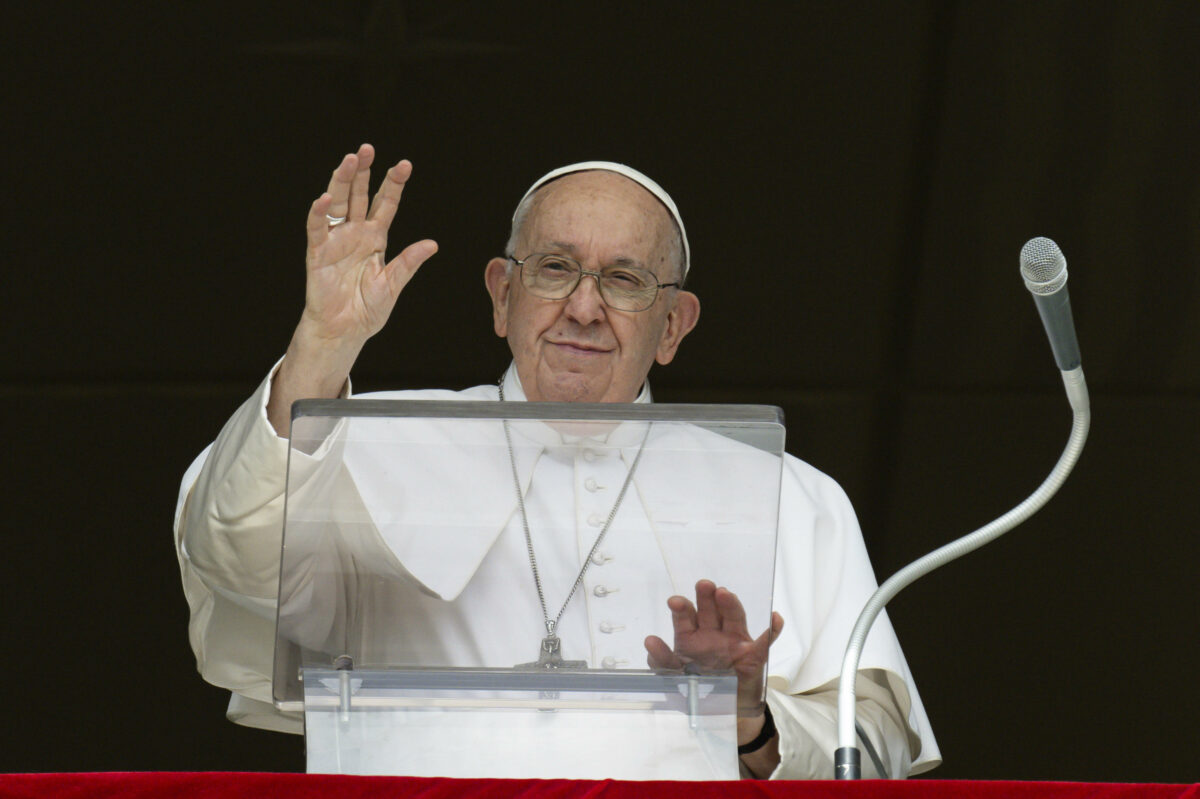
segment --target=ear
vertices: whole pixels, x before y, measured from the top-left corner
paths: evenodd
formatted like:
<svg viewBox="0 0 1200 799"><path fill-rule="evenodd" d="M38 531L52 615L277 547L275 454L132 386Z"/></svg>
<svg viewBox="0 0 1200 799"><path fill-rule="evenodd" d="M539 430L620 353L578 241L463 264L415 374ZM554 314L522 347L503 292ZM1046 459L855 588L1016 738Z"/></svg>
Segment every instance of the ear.
<svg viewBox="0 0 1200 799"><path fill-rule="evenodd" d="M700 304L697 296L691 292L680 290L677 294L673 308L668 312L666 325L656 351L656 361L663 366L672 361L681 341L697 324L700 312Z"/></svg>
<svg viewBox="0 0 1200 799"><path fill-rule="evenodd" d="M485 269L485 283L493 304L494 329L497 336L504 338L507 334L507 323L509 292L511 284L511 275L508 270L509 263L507 259L497 257L490 260Z"/></svg>

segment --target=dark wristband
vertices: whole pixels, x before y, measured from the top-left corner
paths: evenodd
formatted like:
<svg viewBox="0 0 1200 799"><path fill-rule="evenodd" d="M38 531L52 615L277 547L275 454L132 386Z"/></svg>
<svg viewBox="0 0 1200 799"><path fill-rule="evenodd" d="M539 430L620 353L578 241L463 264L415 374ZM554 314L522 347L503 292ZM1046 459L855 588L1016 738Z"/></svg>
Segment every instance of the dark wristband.
<svg viewBox="0 0 1200 799"><path fill-rule="evenodd" d="M764 705L764 723L762 728L758 735L751 741L746 744L738 746L738 756L749 754L760 749L768 743L776 734L776 727L769 706Z"/></svg>

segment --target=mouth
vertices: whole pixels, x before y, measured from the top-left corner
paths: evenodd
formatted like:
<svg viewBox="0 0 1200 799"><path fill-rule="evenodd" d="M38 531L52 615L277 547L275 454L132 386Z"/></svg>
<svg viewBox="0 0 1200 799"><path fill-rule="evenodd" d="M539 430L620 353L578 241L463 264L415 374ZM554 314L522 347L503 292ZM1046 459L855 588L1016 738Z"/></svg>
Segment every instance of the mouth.
<svg viewBox="0 0 1200 799"><path fill-rule="evenodd" d="M611 348L606 348L584 342L560 341L549 342L561 350L570 354L586 357L603 355L611 352Z"/></svg>

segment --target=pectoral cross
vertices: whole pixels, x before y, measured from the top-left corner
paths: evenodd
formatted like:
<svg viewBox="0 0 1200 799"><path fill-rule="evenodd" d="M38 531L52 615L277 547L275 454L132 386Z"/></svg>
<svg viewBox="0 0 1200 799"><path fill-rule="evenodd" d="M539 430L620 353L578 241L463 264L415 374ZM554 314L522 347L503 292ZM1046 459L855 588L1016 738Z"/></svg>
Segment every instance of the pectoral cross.
<svg viewBox="0 0 1200 799"><path fill-rule="evenodd" d="M561 653L561 640L552 630L542 639L538 659L533 662L518 664L515 668L520 670L541 669L558 669L587 670L587 660L563 660Z"/></svg>

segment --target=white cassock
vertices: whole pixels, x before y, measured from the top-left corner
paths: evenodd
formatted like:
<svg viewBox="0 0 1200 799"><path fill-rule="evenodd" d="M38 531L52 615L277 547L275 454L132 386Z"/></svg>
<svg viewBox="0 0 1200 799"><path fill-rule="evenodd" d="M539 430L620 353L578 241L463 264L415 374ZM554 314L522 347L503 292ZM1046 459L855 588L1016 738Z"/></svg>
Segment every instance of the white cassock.
<svg viewBox="0 0 1200 799"><path fill-rule="evenodd" d="M693 594L696 579L707 578L733 589L764 629L771 604L786 620L784 632L771 648L767 699L780 732L781 763L776 778L830 777L836 740L836 682L850 628L876 585L852 509L837 483L793 457L785 456L779 511L778 561L774 582L738 575L737 563L750 561L763 536L729 536L743 520L731 517L730 492L751 503L756 489L770 502L775 490L750 478L763 454L746 447L742 467L731 469L730 455L666 459L665 450L705 452L702 441L648 445L617 512L558 628L565 657L605 668L644 668L646 634L671 635L665 596ZM284 590L328 611L323 617L285 607L281 617L294 638L324 651L356 651L380 629L401 630L370 661L427 665L507 666L535 659L545 631L507 457L483 459L471 465L389 456L385 447L356 445L352 436L342 453L348 490L370 515L337 556L350 561L344 573L383 575L370 590L349 590L321 570ZM301 724L269 705L287 441L277 437L264 416L269 378L185 474L176 519L176 538L184 585L192 611L191 640L204 678L233 692L228 715L240 723L299 732ZM626 425L601 441L560 436L540 425L513 424L513 450L549 615L555 616L615 503L645 436L644 425ZM907 665L886 616L881 616L867 640L859 676L859 718L892 775L921 772L938 764L940 756ZM386 392L369 398L497 400L495 385L463 391ZM696 559L697 536L725 548L726 572L712 575L712 558ZM452 774L454 754L424 753L425 773ZM505 397L525 399L513 369L505 376ZM590 745L586 759L604 776L604 754ZM475 490L448 496L445 486L466 483ZM453 527L453 535L429 535L430 524ZM483 739L463 742L467 752L489 746ZM590 775L582 762L567 765L576 776ZM615 734L613 743L626 752L631 742Z"/></svg>

